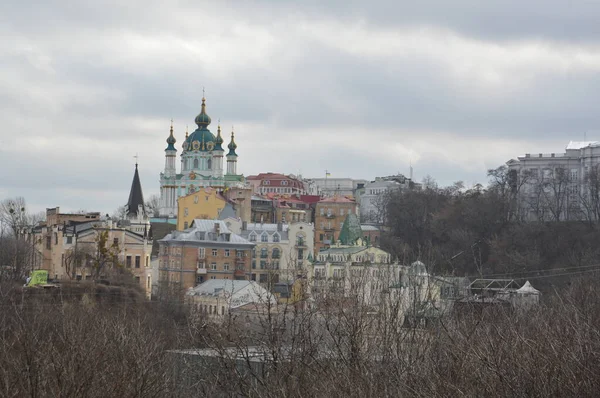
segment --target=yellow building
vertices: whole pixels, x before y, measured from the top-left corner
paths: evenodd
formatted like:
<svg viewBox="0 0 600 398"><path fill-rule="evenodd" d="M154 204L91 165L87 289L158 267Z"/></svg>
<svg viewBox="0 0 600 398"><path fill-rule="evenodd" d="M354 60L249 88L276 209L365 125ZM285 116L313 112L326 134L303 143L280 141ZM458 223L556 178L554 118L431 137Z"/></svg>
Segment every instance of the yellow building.
<svg viewBox="0 0 600 398"><path fill-rule="evenodd" d="M219 191L214 188L208 187L201 188L194 192L178 198L177 230L184 230L190 227L194 219L218 219L221 213L227 204L227 200L223 197Z"/></svg>

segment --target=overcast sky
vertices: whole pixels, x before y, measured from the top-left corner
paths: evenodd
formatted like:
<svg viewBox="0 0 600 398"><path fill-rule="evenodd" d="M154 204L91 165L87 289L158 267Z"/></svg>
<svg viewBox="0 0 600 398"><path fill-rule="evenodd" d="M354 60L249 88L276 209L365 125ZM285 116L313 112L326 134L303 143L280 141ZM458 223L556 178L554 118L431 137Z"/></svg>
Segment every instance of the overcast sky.
<svg viewBox="0 0 600 398"><path fill-rule="evenodd" d="M485 171L525 152L561 152L569 140L600 139L600 2L490 0L390 1L317 0L311 1L181 1L177 2L128 0L26 1L3 3L0 14L0 198L24 196L34 211L61 205L61 209L110 212L127 201L137 152L145 198L159 193L158 175L163 167L169 120L173 117L178 150L188 124L192 132L205 86L212 132L219 117L226 137L234 125L239 156L238 170L246 175L270 171L322 178L327 168L333 177L372 178L399 172L407 174L412 160L416 180L430 174L443 185L462 179L467 185L486 181Z"/></svg>

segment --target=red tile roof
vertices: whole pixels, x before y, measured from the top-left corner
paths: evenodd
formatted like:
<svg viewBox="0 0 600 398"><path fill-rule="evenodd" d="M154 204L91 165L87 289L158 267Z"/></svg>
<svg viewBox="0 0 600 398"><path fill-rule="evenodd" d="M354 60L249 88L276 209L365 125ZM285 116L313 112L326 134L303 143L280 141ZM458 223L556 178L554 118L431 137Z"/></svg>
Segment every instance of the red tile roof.
<svg viewBox="0 0 600 398"><path fill-rule="evenodd" d="M319 201L319 203L355 203L355 201L356 200L345 197L339 196L333 196L335 197L330 197L324 198Z"/></svg>

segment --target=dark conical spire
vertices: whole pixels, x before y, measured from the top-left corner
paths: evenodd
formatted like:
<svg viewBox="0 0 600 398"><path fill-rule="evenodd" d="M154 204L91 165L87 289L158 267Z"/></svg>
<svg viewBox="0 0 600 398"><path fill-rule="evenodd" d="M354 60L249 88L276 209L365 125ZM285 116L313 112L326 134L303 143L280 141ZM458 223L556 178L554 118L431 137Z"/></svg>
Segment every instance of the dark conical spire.
<svg viewBox="0 0 600 398"><path fill-rule="evenodd" d="M139 216L139 206L141 205L144 210L144 202L141 184L138 171L138 165L136 161L134 176L131 187L129 198L127 205L127 217Z"/></svg>

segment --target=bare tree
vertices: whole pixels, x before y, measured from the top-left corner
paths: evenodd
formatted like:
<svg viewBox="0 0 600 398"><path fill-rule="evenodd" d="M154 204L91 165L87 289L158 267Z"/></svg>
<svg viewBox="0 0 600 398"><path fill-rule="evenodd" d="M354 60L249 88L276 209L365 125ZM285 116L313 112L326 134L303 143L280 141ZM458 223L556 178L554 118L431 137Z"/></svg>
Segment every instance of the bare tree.
<svg viewBox="0 0 600 398"><path fill-rule="evenodd" d="M127 215L127 207L124 205L119 207L113 211L111 218L115 221L119 221L125 219Z"/></svg>
<svg viewBox="0 0 600 398"><path fill-rule="evenodd" d="M159 195L153 195L149 197L145 204L146 210L146 211L148 215L153 217L157 217L161 214L159 214L160 199Z"/></svg>

